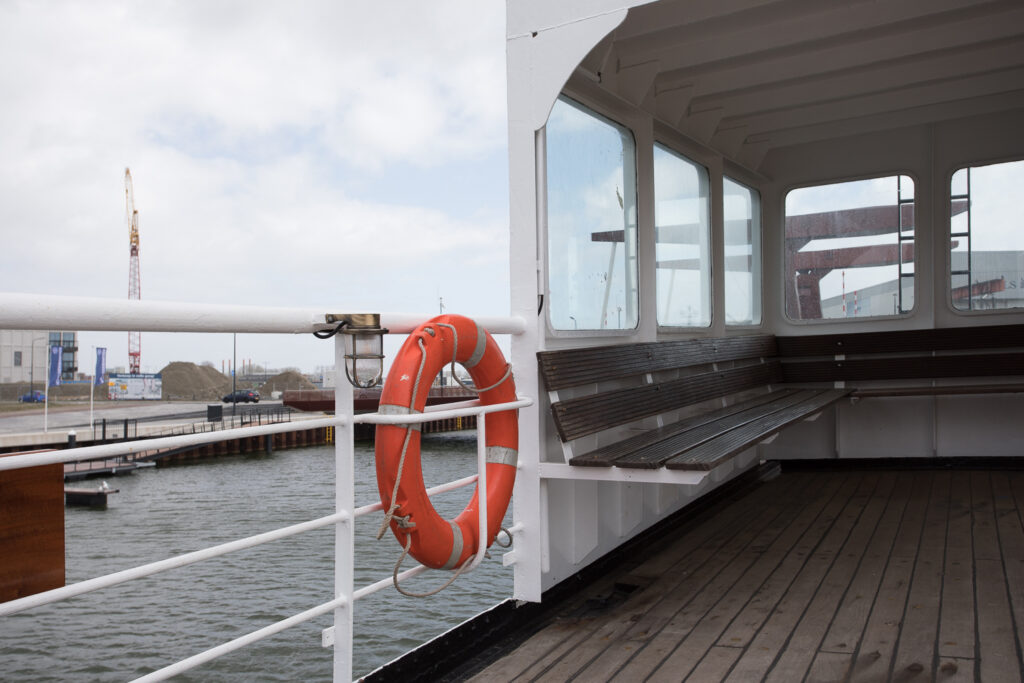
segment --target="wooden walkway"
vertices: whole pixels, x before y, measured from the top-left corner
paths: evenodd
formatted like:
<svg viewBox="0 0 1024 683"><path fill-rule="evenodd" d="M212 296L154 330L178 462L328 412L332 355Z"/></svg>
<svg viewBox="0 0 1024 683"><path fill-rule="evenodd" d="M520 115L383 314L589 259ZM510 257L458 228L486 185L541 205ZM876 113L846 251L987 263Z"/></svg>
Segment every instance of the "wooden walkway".
<svg viewBox="0 0 1024 683"><path fill-rule="evenodd" d="M739 500L717 508L681 529L660 549L604 578L564 607L542 630L475 676L474 681L781 681L939 681L1018 682L1022 681L1021 627L1024 623L1024 471L886 471L787 472Z"/></svg>

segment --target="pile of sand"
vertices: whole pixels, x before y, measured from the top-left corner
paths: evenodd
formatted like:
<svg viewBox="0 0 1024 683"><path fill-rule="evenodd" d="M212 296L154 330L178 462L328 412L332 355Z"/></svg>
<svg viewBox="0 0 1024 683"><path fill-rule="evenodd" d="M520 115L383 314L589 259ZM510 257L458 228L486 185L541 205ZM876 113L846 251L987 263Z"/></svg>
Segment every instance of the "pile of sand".
<svg viewBox="0 0 1024 683"><path fill-rule="evenodd" d="M278 374L267 380L259 389L261 397L269 399L274 391L284 391L316 389L316 386L300 373L293 370L289 370Z"/></svg>
<svg viewBox="0 0 1024 683"><path fill-rule="evenodd" d="M162 391L164 400L219 400L231 390L231 379L210 366L199 366L189 362L171 362L160 371L162 376Z"/></svg>

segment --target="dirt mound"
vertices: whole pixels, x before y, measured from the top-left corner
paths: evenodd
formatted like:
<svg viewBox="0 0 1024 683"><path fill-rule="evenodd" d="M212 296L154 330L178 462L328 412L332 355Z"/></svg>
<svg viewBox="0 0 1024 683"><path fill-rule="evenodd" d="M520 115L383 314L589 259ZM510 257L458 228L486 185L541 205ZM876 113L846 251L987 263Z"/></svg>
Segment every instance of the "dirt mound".
<svg viewBox="0 0 1024 683"><path fill-rule="evenodd" d="M296 371L288 370L269 378L259 389L262 398L270 398L273 391L285 391L314 389L318 388L303 375Z"/></svg>
<svg viewBox="0 0 1024 683"><path fill-rule="evenodd" d="M231 390L231 380L210 366L199 366L189 362L173 362L161 369L163 399L168 400L218 400Z"/></svg>

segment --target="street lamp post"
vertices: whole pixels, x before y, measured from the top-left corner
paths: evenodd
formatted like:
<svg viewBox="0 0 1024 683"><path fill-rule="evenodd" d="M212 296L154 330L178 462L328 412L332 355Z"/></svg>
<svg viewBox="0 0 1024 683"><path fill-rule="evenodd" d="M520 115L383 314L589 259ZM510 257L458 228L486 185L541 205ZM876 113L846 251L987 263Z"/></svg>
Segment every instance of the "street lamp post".
<svg viewBox="0 0 1024 683"><path fill-rule="evenodd" d="M30 395L34 397L34 350L36 342L43 341L47 341L47 337L32 339L31 345L30 364Z"/></svg>

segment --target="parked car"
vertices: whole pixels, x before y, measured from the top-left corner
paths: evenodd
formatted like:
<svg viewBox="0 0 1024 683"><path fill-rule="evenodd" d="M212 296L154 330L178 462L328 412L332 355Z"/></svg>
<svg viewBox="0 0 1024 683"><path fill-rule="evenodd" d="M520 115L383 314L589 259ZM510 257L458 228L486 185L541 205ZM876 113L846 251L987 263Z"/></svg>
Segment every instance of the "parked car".
<svg viewBox="0 0 1024 683"><path fill-rule="evenodd" d="M43 391L35 390L19 397L19 402L28 403L34 403L45 402L46 396Z"/></svg>
<svg viewBox="0 0 1024 683"><path fill-rule="evenodd" d="M246 389L237 390L224 396L221 400L225 403L250 402L258 403L260 399L258 391Z"/></svg>

